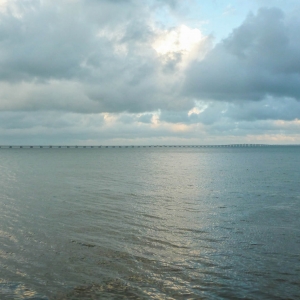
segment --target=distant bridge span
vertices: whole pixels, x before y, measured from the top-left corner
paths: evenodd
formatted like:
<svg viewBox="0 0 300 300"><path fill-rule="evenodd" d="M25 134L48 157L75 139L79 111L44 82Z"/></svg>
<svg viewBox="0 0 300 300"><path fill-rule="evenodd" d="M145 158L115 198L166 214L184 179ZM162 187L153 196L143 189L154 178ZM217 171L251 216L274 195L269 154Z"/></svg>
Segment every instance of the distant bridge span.
<svg viewBox="0 0 300 300"><path fill-rule="evenodd" d="M223 145L124 145L120 146L112 145L60 145L0 145L0 149L77 149L90 148L88 149L99 148L160 148L164 147L173 148L221 148L236 147L240 148L249 147L262 147L277 146L279 145L257 144L227 144Z"/></svg>

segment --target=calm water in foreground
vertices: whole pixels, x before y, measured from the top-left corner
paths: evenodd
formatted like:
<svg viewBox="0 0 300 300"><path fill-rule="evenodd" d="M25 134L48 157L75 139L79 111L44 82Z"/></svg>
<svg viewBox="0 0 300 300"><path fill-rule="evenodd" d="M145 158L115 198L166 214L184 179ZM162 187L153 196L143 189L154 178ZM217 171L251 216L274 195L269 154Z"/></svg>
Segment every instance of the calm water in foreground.
<svg viewBox="0 0 300 300"><path fill-rule="evenodd" d="M136 148L94 149L0 149L0 299L231 299L243 298L252 299L300 299L300 147L274 147L249 148Z"/></svg>

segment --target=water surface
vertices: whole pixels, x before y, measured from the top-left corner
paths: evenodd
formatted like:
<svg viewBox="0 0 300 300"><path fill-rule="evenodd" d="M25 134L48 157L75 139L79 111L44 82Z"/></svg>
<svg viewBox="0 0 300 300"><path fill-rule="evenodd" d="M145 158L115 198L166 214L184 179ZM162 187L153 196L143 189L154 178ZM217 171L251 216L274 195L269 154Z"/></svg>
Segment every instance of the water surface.
<svg viewBox="0 0 300 300"><path fill-rule="evenodd" d="M251 299L300 299L300 280L300 147L275 147L234 148L124 148L80 149L0 149L0 293L1 299L224 299L246 298Z"/></svg>

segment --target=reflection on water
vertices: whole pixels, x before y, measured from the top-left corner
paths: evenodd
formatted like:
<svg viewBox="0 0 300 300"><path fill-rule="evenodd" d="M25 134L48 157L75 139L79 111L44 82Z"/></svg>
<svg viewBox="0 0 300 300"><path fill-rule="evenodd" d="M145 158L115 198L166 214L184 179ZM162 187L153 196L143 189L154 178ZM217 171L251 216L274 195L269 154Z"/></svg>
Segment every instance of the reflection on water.
<svg viewBox="0 0 300 300"><path fill-rule="evenodd" d="M71 149L0 149L0 206L1 212L0 229L1 299L148 299L227 298L300 298L299 284L300 204L299 171L300 161L298 147L216 149L160 148Z"/></svg>

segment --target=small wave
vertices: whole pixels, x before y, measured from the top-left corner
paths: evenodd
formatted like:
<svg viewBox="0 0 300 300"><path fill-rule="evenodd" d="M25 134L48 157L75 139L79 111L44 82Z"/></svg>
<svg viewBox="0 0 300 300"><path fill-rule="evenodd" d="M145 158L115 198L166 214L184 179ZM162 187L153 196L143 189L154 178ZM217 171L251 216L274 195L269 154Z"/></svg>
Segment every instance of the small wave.
<svg viewBox="0 0 300 300"><path fill-rule="evenodd" d="M78 245L90 248L92 248L96 247L96 245L88 243L79 242L74 240L70 241L73 243L79 244Z"/></svg>
<svg viewBox="0 0 300 300"><path fill-rule="evenodd" d="M83 285L74 287L73 289L65 293L61 294L61 293L53 297L53 300L67 300L71 299L75 300L78 299L82 300L99 299L141 299L141 296L137 289L132 287L121 280L115 279L99 284Z"/></svg>
<svg viewBox="0 0 300 300"><path fill-rule="evenodd" d="M38 293L25 286L24 284L20 283L11 282L7 282L3 281L4 282L0 282L0 296L1 300L10 300L14 299L31 300L50 300L45 296L39 295Z"/></svg>
<svg viewBox="0 0 300 300"><path fill-rule="evenodd" d="M163 218L157 216L146 214L140 214L145 217L150 218L156 219L163 220Z"/></svg>
<svg viewBox="0 0 300 300"><path fill-rule="evenodd" d="M183 249L189 249L189 247L188 246L178 245L174 243L163 240L156 239L148 237L145 239L150 242L155 244L155 243L166 246L174 248Z"/></svg>
<svg viewBox="0 0 300 300"><path fill-rule="evenodd" d="M201 233L208 234L208 231L198 229L188 228L178 228L179 231L191 232L196 233Z"/></svg>

